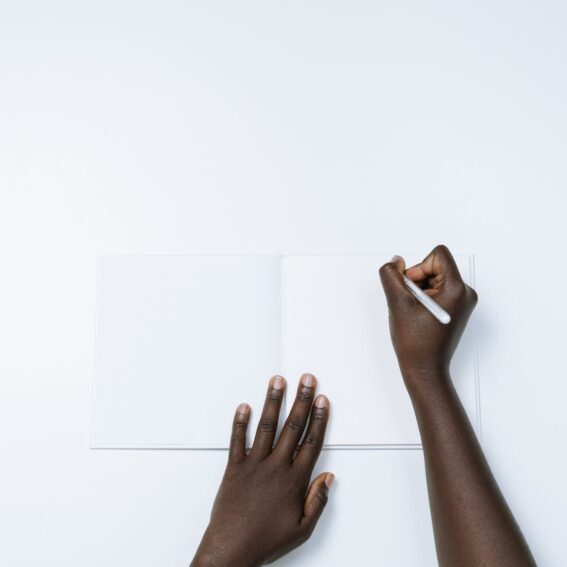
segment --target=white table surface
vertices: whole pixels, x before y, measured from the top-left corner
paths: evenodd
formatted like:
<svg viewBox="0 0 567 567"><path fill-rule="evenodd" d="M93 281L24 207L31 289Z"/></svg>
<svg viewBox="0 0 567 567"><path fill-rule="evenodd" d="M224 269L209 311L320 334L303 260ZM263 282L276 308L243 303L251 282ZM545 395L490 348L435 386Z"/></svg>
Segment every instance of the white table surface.
<svg viewBox="0 0 567 567"><path fill-rule="evenodd" d="M562 566L567 560L564 513L566 503L567 360L565 356L566 206L566 7L558 2L492 2L448 4L439 2L132 2L26 2L3 2L0 31L0 564L12 566L184 566L189 562L207 518L226 457L224 452L89 450L96 265L97 254L236 253L325 253L426 252L438 242L476 254L484 447L494 471L541 565ZM330 504L312 541L280 565L435 565L435 558L420 451L328 451L320 465L338 474Z"/></svg>

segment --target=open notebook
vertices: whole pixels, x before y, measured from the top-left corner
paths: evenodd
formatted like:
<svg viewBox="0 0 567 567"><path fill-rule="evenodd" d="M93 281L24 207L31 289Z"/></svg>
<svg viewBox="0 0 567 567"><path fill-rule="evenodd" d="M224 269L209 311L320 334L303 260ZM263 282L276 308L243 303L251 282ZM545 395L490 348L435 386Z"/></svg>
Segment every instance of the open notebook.
<svg viewBox="0 0 567 567"><path fill-rule="evenodd" d="M402 381L389 336L387 309L377 270L390 256L171 256L103 257L99 259L93 414L91 446L95 448L227 448L232 418L236 404L246 401L254 408L249 437L250 443L261 409L269 377L277 373L288 379L287 404L291 404L299 376L308 371L318 376L319 390L331 399L332 415L326 440L327 447L417 447L420 441L411 405ZM471 321L455 356L452 367L455 384L474 427L479 431L480 419L474 326ZM464 280L473 284L474 268L472 256L457 256L457 262ZM407 256L408 266L421 259Z"/></svg>

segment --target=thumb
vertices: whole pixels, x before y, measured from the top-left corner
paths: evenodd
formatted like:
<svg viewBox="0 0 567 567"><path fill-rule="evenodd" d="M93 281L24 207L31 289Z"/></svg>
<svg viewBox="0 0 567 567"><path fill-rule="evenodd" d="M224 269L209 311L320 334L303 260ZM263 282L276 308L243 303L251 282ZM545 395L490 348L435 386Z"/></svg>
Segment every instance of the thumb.
<svg viewBox="0 0 567 567"><path fill-rule="evenodd" d="M331 473L322 473L312 482L305 499L303 516L301 522L306 527L310 533L316 525L327 503L328 499L329 490L333 483L335 476Z"/></svg>
<svg viewBox="0 0 567 567"><path fill-rule="evenodd" d="M394 302L393 300L401 293L406 293L403 277L405 268L405 262L403 258L399 256L394 256L391 261L385 264L380 268L379 273L382 284L386 297L389 304Z"/></svg>

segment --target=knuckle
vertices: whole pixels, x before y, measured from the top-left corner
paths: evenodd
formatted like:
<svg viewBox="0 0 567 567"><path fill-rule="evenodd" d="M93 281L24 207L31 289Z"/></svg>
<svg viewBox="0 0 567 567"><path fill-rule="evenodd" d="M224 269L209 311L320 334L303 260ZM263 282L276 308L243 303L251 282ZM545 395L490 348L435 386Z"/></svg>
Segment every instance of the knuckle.
<svg viewBox="0 0 567 567"><path fill-rule="evenodd" d="M317 423L318 424L324 424L327 420L327 413L325 409L323 408L318 408L313 411L312 410L311 419L312 421Z"/></svg>
<svg viewBox="0 0 567 567"><path fill-rule="evenodd" d="M311 400L313 396L313 390L310 388L303 388L298 392L297 397L297 399L302 402L306 402L311 401Z"/></svg>
<svg viewBox="0 0 567 567"><path fill-rule="evenodd" d="M275 432L277 427L277 425L275 421L271 419L264 419L260 421L259 425L259 429L262 433L267 434L271 434Z"/></svg>
<svg viewBox="0 0 567 567"><path fill-rule="evenodd" d="M305 446L313 448L318 447L321 443L321 438L317 435L313 434L309 434L305 437L304 444Z"/></svg>
<svg viewBox="0 0 567 567"><path fill-rule="evenodd" d="M281 391L277 390L271 390L267 395L267 402L275 404L279 403L282 399L282 395Z"/></svg>
<svg viewBox="0 0 567 567"><path fill-rule="evenodd" d="M461 298L466 295L467 291L467 286L461 281L457 281L454 285L454 292L457 297Z"/></svg>
<svg viewBox="0 0 567 567"><path fill-rule="evenodd" d="M318 501L323 507L327 504L328 500L328 495L327 491L323 490L318 490L315 495L315 496Z"/></svg>
<svg viewBox="0 0 567 567"><path fill-rule="evenodd" d="M290 418L286 423L287 428L291 429L293 431L299 431L303 430L304 426L303 422L299 420L294 418Z"/></svg>
<svg viewBox="0 0 567 567"><path fill-rule="evenodd" d="M230 442L234 445L242 443L244 438L243 437L240 433L233 433L231 436Z"/></svg>
<svg viewBox="0 0 567 567"><path fill-rule="evenodd" d="M310 523L301 529L299 535L298 540L300 544L301 545L307 542L310 538L314 530L315 526L314 524Z"/></svg>
<svg viewBox="0 0 567 567"><path fill-rule="evenodd" d="M387 263L381 266L379 270L380 277L386 275L390 272L392 271L396 271L396 267L394 263L392 262L387 262Z"/></svg>
<svg viewBox="0 0 567 567"><path fill-rule="evenodd" d="M469 286L467 286L467 290L472 301L473 305L476 305L478 301L478 294L476 291L476 290Z"/></svg>

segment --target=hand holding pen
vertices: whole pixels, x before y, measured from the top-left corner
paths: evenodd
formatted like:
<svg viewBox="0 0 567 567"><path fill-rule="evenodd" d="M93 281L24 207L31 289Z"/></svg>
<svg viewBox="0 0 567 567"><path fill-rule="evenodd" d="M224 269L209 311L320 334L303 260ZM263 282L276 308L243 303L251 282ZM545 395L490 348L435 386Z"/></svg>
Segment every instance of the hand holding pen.
<svg viewBox="0 0 567 567"><path fill-rule="evenodd" d="M469 318L477 302L476 292L463 281L451 253L445 246L440 245L435 248L422 262L406 270L403 258L396 256L379 270L389 308L392 340L402 372L406 381L424 370L436 369L448 372L450 361ZM410 281L411 289L405 281L404 278Z"/></svg>
<svg viewBox="0 0 567 567"><path fill-rule="evenodd" d="M453 385L449 371L450 361L468 320L477 302L477 293L462 280L452 255L445 246L437 246L421 263L406 270L403 258L395 257L381 268L380 273L389 308L391 336L405 383L414 408L422 442L429 498L439 565L443 567L511 566L518 567L533 567L535 562L518 526L495 480ZM409 289L404 277L410 282Z"/></svg>

